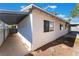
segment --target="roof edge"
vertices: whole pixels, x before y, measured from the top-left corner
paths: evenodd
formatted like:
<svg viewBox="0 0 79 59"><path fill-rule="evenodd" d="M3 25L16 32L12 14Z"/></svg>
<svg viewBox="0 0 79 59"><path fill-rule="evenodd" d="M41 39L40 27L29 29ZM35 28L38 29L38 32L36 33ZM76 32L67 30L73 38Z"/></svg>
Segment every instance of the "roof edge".
<svg viewBox="0 0 79 59"><path fill-rule="evenodd" d="M27 14L27 12L24 12L12 10L2 9L0 9L0 13L8 13L19 14Z"/></svg>
<svg viewBox="0 0 79 59"><path fill-rule="evenodd" d="M52 14L46 10L37 6L33 4L31 4L29 5L19 11L22 11L27 10L27 9L35 7L36 8L48 14L57 18L62 21L69 23L70 22L68 22L57 16Z"/></svg>
<svg viewBox="0 0 79 59"><path fill-rule="evenodd" d="M20 10L21 11L23 11L27 9L32 8L32 6L35 4L31 4L27 6Z"/></svg>

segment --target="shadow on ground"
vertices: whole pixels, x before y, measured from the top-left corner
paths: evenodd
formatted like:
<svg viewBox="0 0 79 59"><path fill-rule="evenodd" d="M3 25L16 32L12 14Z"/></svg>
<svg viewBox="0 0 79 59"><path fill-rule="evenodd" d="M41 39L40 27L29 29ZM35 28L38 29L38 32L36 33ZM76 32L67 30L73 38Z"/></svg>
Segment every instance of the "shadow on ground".
<svg viewBox="0 0 79 59"><path fill-rule="evenodd" d="M70 47L73 47L76 39L77 34L79 34L79 32L69 32L69 33L57 39L56 40L49 43L35 50L36 51L40 50L43 51L49 48L60 44L64 44ZM33 54L29 53L28 56L33 56Z"/></svg>

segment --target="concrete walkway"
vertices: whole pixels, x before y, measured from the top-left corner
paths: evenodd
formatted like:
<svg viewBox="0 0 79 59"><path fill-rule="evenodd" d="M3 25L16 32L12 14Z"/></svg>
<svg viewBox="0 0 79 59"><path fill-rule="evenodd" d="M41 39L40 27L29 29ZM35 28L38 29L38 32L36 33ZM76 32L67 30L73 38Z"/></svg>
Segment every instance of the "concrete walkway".
<svg viewBox="0 0 79 59"><path fill-rule="evenodd" d="M20 39L17 34L15 34L11 35L13 34L9 35L7 39L5 40L3 44L0 48L0 56L23 56L27 53L27 49L24 45L22 41Z"/></svg>
<svg viewBox="0 0 79 59"><path fill-rule="evenodd" d="M79 34L78 32L71 32L62 37L57 39L57 40L51 42L45 45L30 53L25 56L77 56L78 55L79 57L79 36L78 38Z"/></svg>

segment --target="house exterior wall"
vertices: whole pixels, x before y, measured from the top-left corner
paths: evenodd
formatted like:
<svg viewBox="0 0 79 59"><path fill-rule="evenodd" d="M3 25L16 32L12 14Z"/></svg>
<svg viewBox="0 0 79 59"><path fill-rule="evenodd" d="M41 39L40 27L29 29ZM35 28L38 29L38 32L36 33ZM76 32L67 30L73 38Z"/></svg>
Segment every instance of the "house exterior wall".
<svg viewBox="0 0 79 59"><path fill-rule="evenodd" d="M0 28L0 46L1 46L4 40L3 31L4 30Z"/></svg>
<svg viewBox="0 0 79 59"><path fill-rule="evenodd" d="M3 27L4 31L4 37L5 35L4 39L5 41L9 33L9 29L7 24L4 23L4 29Z"/></svg>
<svg viewBox="0 0 79 59"><path fill-rule="evenodd" d="M7 37L9 33L9 32L7 24L6 24L2 22L0 24L0 47L4 41L4 39L5 41Z"/></svg>
<svg viewBox="0 0 79 59"><path fill-rule="evenodd" d="M20 36L23 40L21 41L24 41L25 44L28 45L29 48L27 49L31 49L32 39L32 30L31 25L31 21L30 17L31 19L30 15L30 13L28 16L21 21L18 25L18 31Z"/></svg>
<svg viewBox="0 0 79 59"><path fill-rule="evenodd" d="M64 25L65 27L65 22L59 20L54 17L51 16L37 9L33 9L32 12L33 22L32 26L33 24L33 33L31 34L33 34L32 38L33 36L32 41L32 50L34 50L52 41L65 34L68 33L68 29L65 29L65 28L62 30L60 30L60 26L59 28L60 23ZM46 32L44 32L44 20L53 21L54 23L54 31Z"/></svg>

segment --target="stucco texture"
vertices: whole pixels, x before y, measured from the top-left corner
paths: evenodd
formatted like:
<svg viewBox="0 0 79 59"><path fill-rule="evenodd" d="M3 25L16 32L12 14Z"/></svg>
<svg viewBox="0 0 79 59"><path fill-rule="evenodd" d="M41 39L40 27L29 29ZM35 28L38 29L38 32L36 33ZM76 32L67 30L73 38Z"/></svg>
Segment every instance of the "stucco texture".
<svg viewBox="0 0 79 59"><path fill-rule="evenodd" d="M38 9L33 9L32 13L33 21L33 25L32 23L33 27L33 33L32 46L32 50L37 49L37 48L42 46L48 43L49 42L50 42L65 34L68 33L68 29L69 28L65 29L65 22L58 19L43 12ZM54 22L54 31L46 32L44 32L44 20L46 20ZM62 30L60 30L60 24L63 24L64 29Z"/></svg>

